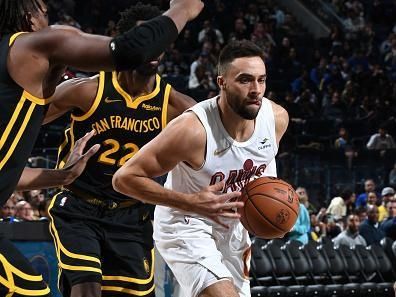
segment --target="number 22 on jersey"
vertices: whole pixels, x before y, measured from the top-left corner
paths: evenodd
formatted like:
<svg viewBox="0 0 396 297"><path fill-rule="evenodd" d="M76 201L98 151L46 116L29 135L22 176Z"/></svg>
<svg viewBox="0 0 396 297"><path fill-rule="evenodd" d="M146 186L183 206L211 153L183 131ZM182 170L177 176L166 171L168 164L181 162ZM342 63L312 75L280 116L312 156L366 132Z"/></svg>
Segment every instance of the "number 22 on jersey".
<svg viewBox="0 0 396 297"><path fill-rule="evenodd" d="M102 153L101 153L98 159L98 162L108 165L113 165L118 164L116 165L120 167L122 166L139 151L139 147L136 144L132 143L127 143L121 146L119 142L117 140L113 139L106 139L102 145L107 149ZM119 151L120 150L121 150L126 154L118 160L115 159L113 155Z"/></svg>

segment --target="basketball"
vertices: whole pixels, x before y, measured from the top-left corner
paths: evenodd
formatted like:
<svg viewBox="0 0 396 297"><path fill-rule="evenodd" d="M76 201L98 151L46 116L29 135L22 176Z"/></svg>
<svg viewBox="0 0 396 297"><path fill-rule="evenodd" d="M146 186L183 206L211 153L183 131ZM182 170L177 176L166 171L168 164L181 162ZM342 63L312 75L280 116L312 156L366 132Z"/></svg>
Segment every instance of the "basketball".
<svg viewBox="0 0 396 297"><path fill-rule="evenodd" d="M294 225L297 219L299 211L299 202L297 194L291 185L280 179L272 177L262 177L249 182L242 190L242 194L240 200L244 202L244 207L239 209L241 216L241 222L246 229L252 234L265 239L270 239L283 237Z"/></svg>

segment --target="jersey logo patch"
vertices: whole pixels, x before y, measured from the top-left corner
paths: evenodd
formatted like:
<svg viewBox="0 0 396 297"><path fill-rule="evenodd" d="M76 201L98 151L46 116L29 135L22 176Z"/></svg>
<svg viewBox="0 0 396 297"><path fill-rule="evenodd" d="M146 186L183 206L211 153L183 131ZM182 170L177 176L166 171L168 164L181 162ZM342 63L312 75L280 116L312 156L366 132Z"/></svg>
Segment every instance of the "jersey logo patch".
<svg viewBox="0 0 396 297"><path fill-rule="evenodd" d="M269 139L268 138L264 138L263 141L259 142L264 145Z"/></svg>
<svg viewBox="0 0 396 297"><path fill-rule="evenodd" d="M64 206L67 200L67 197L63 197L61 200L60 205L62 208Z"/></svg>
<svg viewBox="0 0 396 297"><path fill-rule="evenodd" d="M104 100L105 103L112 103L117 102L121 102L124 100L118 99L111 99L108 97L107 96Z"/></svg>
<svg viewBox="0 0 396 297"><path fill-rule="evenodd" d="M143 108L148 111L160 111L163 109L160 107L154 106L147 104L142 104L142 108Z"/></svg>
<svg viewBox="0 0 396 297"><path fill-rule="evenodd" d="M263 150L271 147L271 143L268 143L269 138L268 140L268 138L265 138L261 141L260 142L261 145L258 146L258 150Z"/></svg>
<svg viewBox="0 0 396 297"><path fill-rule="evenodd" d="M144 268L147 274L151 273L150 272L150 268L149 261L145 258L144 257L143 262Z"/></svg>

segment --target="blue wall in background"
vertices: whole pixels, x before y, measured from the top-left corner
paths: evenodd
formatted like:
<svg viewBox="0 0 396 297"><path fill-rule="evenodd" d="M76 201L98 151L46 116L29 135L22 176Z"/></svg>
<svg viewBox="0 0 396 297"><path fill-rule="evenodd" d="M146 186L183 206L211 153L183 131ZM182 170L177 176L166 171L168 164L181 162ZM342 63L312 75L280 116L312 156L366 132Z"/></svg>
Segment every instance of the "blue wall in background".
<svg viewBox="0 0 396 297"><path fill-rule="evenodd" d="M12 241L15 245L25 256L32 264L36 271L42 274L45 282L50 285L49 286L53 297L62 297L57 288L58 274L57 260L53 243L46 241L39 242L29 241Z"/></svg>

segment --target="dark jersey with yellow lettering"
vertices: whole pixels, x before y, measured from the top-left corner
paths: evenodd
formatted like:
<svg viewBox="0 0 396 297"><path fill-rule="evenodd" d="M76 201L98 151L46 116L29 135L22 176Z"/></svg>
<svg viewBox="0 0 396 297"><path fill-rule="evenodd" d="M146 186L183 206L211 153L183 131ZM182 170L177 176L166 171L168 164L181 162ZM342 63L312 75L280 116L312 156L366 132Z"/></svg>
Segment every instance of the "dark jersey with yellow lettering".
<svg viewBox="0 0 396 297"><path fill-rule="evenodd" d="M155 89L149 94L133 98L121 87L118 81L116 72L101 72L99 76L99 85L96 97L90 109L86 114L79 116L71 114L72 121L70 128L65 131L65 139L59 149L58 160L58 167L63 168L67 156L74 144L75 140L80 138L93 129L97 132L89 142L88 146L98 143L102 145L97 153L89 160L85 170L73 183L69 188L86 193L99 199L110 199L118 201L131 199L113 190L112 185L113 174L142 147L158 135L167 124L167 107L171 86L162 81L160 76L156 75Z"/></svg>
<svg viewBox="0 0 396 297"><path fill-rule="evenodd" d="M3 205L13 192L16 186L32 150L39 132L46 109L46 104L49 100L41 99L33 96L17 84L10 76L7 69L7 60L9 49L20 33L12 35L5 35L0 38L0 205Z"/></svg>

